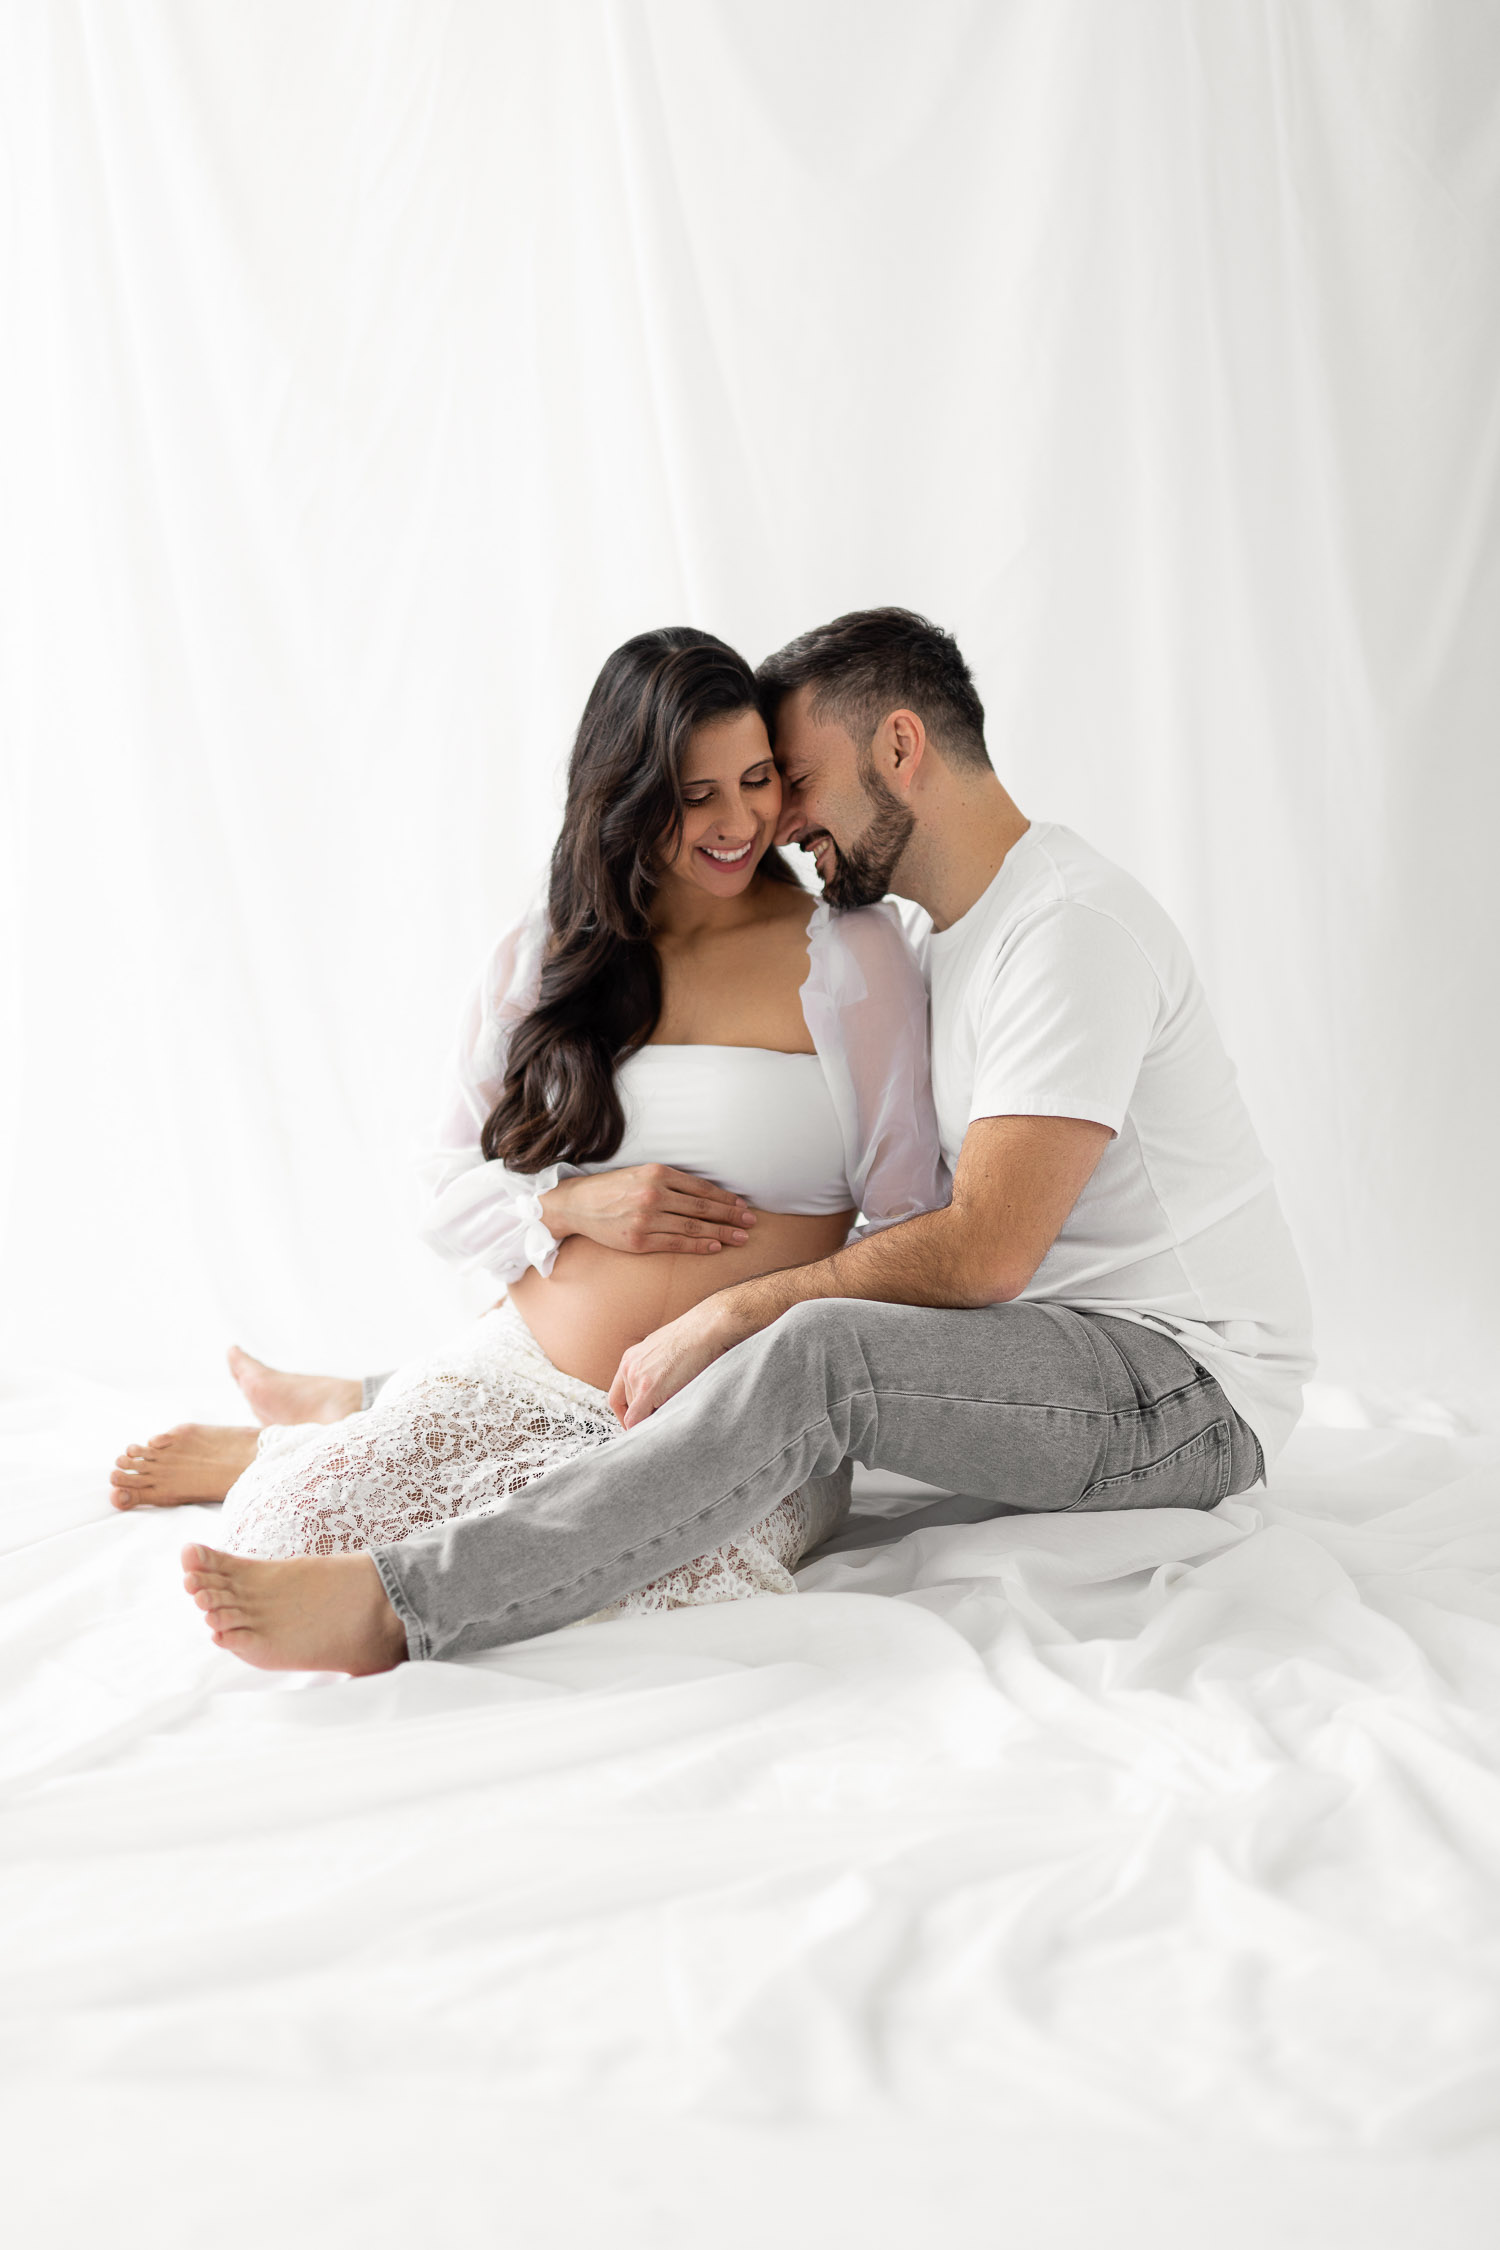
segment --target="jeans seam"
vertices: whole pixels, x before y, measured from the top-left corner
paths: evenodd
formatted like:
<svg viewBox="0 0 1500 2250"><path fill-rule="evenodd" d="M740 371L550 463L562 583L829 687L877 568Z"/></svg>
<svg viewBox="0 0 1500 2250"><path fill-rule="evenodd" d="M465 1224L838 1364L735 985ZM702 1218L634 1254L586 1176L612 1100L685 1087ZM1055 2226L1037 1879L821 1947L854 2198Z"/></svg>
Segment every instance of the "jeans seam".
<svg viewBox="0 0 1500 2250"><path fill-rule="evenodd" d="M839 1405L866 1394L884 1399L919 1399L944 1404L969 1404L992 1407L1007 1413L1064 1413L1090 1419L1108 1419L1118 1415L1121 1410L1109 1407L1094 1408L1067 1402L1049 1402L1044 1400L1000 1401L982 1395L962 1393L946 1389L935 1392L885 1385L877 1392L872 1384L861 1390L851 1391L832 1404ZM807 1425L799 1435L806 1435Z"/></svg>
<svg viewBox="0 0 1500 2250"><path fill-rule="evenodd" d="M389 1602L406 1631L409 1657L419 1661L431 1660L431 1641L425 1625L411 1606L383 1553L371 1549L371 1556Z"/></svg>
<svg viewBox="0 0 1500 2250"><path fill-rule="evenodd" d="M1229 1422L1225 1420L1213 1426L1221 1432L1219 1488L1213 1506L1219 1505L1227 1495L1232 1476L1233 1464L1233 1433Z"/></svg>

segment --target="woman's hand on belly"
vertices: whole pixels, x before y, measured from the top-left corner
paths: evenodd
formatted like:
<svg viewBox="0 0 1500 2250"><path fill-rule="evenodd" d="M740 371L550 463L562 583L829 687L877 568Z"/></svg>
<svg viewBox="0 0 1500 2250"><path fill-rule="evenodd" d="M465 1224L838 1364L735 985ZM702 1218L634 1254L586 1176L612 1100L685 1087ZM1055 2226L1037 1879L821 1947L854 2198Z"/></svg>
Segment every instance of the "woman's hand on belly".
<svg viewBox="0 0 1500 2250"><path fill-rule="evenodd" d="M764 1273L813 1262L841 1246L854 1216L853 1211L825 1216L761 1213L754 1233L741 1245L724 1247L711 1259L685 1254L629 1255L581 1237L564 1242L548 1278L531 1270L510 1286L509 1297L542 1349L559 1369L607 1392L625 1352L715 1292Z"/></svg>
<svg viewBox="0 0 1500 2250"><path fill-rule="evenodd" d="M570 1177L539 1198L545 1224L559 1242L582 1236L604 1249L638 1255L715 1253L726 1245L744 1245L757 1218L744 1198L697 1177L664 1165L647 1164Z"/></svg>

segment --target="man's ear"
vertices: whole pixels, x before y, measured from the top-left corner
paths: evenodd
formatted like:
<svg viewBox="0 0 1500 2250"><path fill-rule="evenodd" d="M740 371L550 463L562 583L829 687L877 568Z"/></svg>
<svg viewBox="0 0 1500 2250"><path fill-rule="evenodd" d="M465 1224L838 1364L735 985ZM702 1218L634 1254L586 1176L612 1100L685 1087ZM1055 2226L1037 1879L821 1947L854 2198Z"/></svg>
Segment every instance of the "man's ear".
<svg viewBox="0 0 1500 2250"><path fill-rule="evenodd" d="M922 768L927 748L927 738L924 723L916 713L903 708L890 713L877 731L873 751L877 770L889 786L904 794L910 792Z"/></svg>

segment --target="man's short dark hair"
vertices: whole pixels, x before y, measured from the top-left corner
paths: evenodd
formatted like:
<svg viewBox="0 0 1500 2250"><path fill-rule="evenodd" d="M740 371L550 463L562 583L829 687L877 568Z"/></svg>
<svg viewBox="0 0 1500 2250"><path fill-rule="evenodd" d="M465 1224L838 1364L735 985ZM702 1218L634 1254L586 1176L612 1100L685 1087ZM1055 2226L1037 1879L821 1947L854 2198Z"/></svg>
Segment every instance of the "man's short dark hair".
<svg viewBox="0 0 1500 2250"><path fill-rule="evenodd" d="M814 689L809 704L811 717L843 726L863 752L888 713L905 707L921 718L937 749L955 763L988 767L983 708L970 672L952 636L921 616L901 607L852 612L796 638L760 665L756 674L767 723L774 733L775 713L783 697L806 684Z"/></svg>

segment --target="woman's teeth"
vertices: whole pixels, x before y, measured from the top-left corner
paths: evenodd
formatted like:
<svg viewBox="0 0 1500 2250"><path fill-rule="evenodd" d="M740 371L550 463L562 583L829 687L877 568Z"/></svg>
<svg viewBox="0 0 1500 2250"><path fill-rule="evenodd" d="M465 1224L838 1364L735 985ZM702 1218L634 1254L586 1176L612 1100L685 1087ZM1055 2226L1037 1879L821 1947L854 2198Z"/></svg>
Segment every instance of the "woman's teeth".
<svg viewBox="0 0 1500 2250"><path fill-rule="evenodd" d="M706 855L720 864L729 865L740 865L748 856L753 846L753 841L734 851L716 850L710 847L699 847Z"/></svg>

